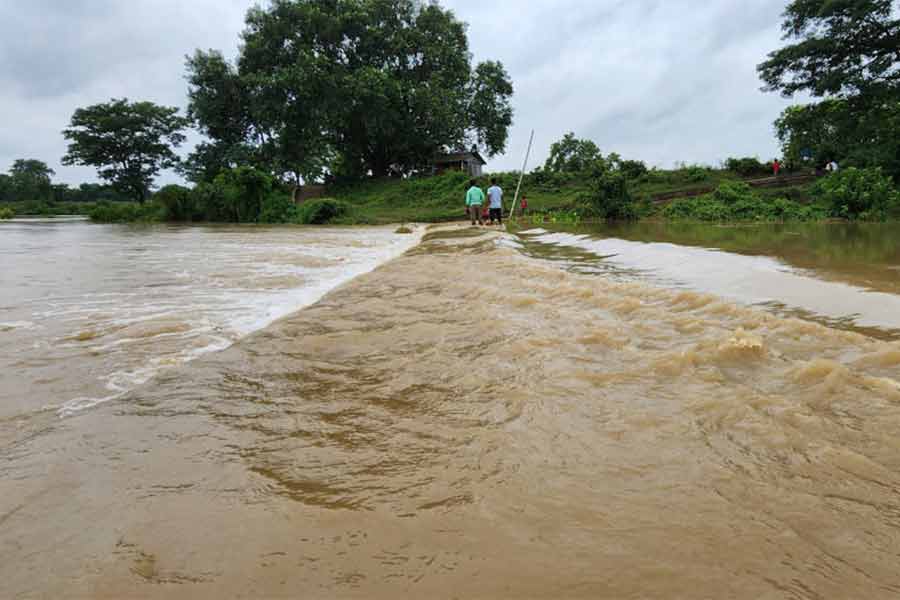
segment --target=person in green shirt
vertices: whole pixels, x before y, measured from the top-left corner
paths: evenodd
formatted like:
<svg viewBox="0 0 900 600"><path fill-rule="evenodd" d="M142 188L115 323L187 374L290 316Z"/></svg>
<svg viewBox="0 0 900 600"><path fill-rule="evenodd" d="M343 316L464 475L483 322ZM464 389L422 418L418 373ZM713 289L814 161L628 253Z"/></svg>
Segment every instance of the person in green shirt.
<svg viewBox="0 0 900 600"><path fill-rule="evenodd" d="M477 186L477 181L472 179L466 195L466 205L473 225L477 224L484 225L482 213L482 206L485 200L484 192Z"/></svg>

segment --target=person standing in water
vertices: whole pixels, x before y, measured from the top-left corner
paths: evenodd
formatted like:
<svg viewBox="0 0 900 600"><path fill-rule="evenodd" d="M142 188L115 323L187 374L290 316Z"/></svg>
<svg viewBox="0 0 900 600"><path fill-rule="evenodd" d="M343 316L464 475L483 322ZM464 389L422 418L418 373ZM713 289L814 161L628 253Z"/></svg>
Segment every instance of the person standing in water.
<svg viewBox="0 0 900 600"><path fill-rule="evenodd" d="M477 186L477 181L472 179L466 195L466 203L471 219L471 224L475 225L477 220L478 225L483 225L484 223L481 211L482 206L485 200L484 192Z"/></svg>
<svg viewBox="0 0 900 600"><path fill-rule="evenodd" d="M502 202L503 190L497 184L496 178L491 178L491 186L487 191L487 195L489 202L490 213L489 211L490 224L493 225L496 217L498 224L502 226Z"/></svg>

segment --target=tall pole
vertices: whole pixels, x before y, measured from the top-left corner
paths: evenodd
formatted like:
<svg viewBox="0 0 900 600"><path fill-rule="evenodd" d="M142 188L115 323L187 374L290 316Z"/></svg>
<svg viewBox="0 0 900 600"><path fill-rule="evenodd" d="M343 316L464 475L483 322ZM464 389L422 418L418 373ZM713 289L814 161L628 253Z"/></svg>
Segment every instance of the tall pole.
<svg viewBox="0 0 900 600"><path fill-rule="evenodd" d="M516 190L512 207L510 213L509 220L513 219L515 214L516 208L518 204L519 195L530 154L533 142L534 134L534 130L532 130L522 169Z"/></svg>

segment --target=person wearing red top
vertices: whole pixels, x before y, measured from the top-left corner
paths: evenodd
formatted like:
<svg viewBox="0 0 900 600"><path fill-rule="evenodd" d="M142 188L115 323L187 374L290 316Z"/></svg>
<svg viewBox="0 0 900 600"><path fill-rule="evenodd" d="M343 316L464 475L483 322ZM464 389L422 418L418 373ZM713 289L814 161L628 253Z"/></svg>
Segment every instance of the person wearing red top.
<svg viewBox="0 0 900 600"><path fill-rule="evenodd" d="M524 216L526 212L528 205L525 195L523 195L520 202L520 206L523 217Z"/></svg>
<svg viewBox="0 0 900 600"><path fill-rule="evenodd" d="M772 164L773 172L774 172L774 176L779 176L781 168L781 164L778 159L775 159Z"/></svg>

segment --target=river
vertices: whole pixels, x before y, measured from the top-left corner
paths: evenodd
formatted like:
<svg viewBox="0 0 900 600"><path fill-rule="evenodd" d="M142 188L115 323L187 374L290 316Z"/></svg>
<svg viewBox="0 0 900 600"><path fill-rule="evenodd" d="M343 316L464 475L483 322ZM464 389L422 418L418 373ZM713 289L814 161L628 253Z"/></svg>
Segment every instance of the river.
<svg viewBox="0 0 900 600"><path fill-rule="evenodd" d="M137 227L16 221L0 224L2 372L0 418L0 597L189 597L896 598L900 593L900 344L897 340L897 228L834 226L691 229L659 225L506 233L449 226L402 237L388 229Z"/></svg>

